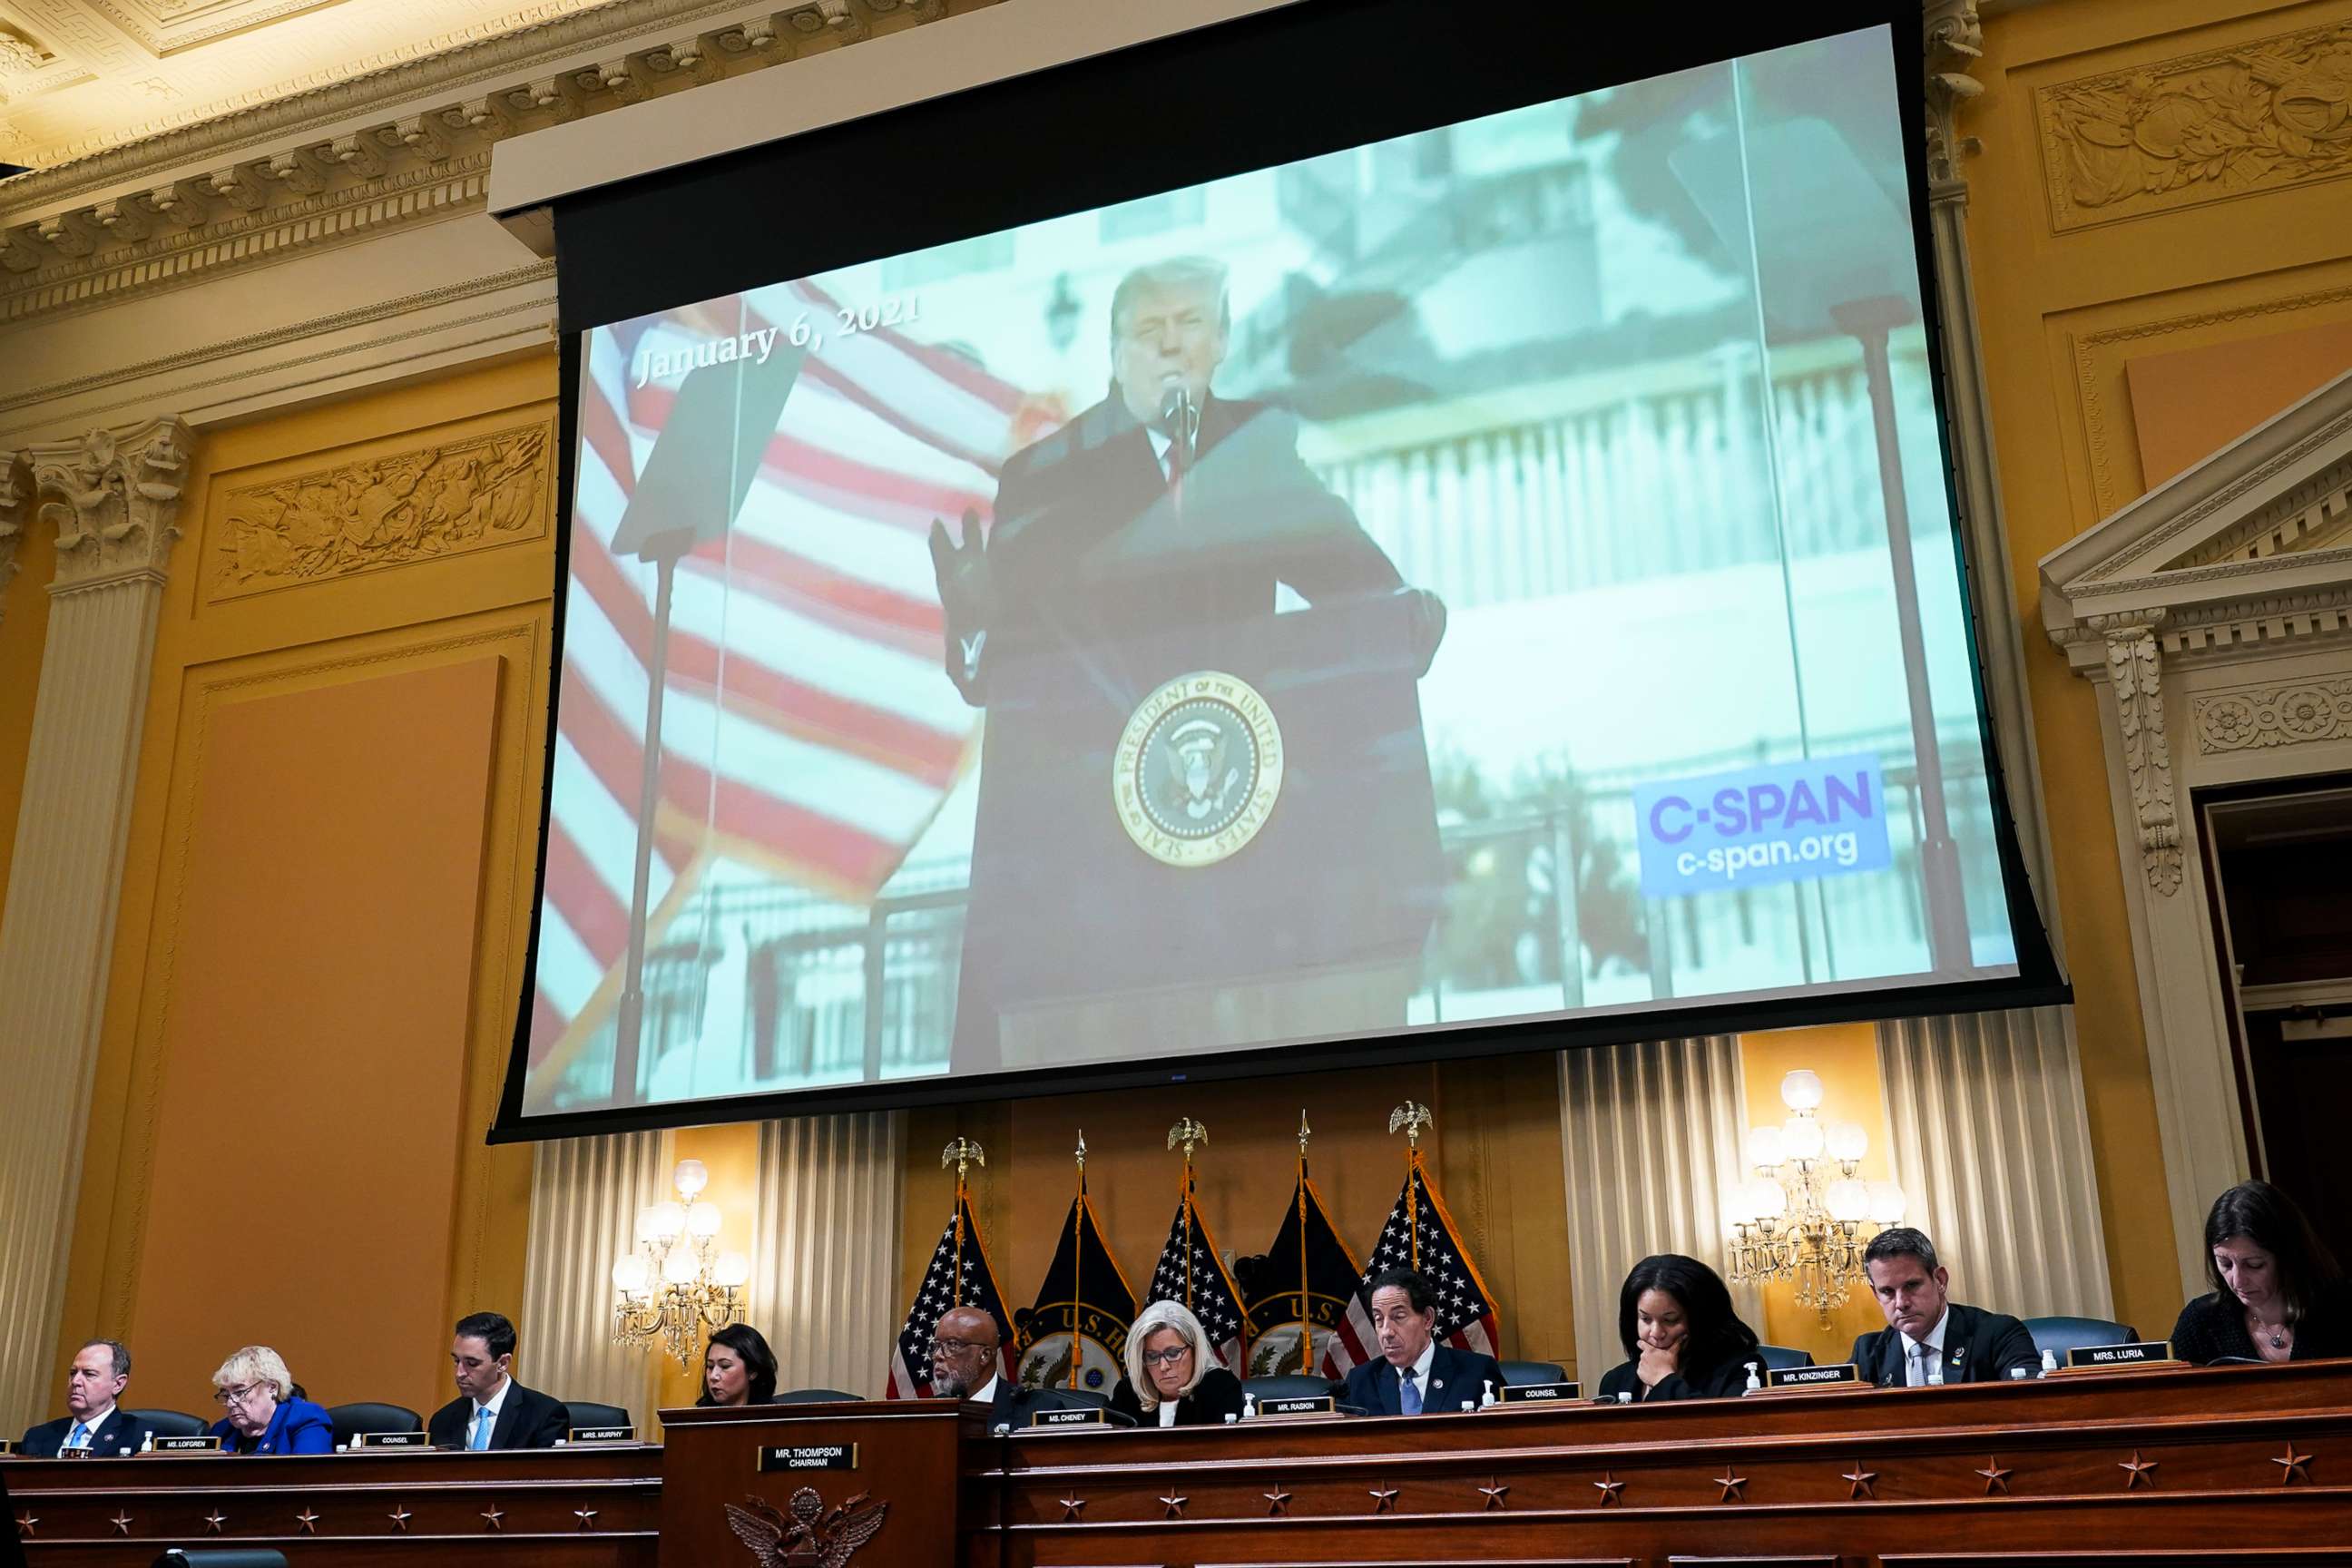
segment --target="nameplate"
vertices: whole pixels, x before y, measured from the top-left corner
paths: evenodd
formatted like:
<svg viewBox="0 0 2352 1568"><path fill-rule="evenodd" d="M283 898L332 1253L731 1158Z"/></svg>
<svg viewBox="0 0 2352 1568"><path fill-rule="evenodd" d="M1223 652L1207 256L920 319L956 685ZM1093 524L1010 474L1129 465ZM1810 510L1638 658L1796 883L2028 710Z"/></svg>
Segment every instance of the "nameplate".
<svg viewBox="0 0 2352 1568"><path fill-rule="evenodd" d="M355 1435L354 1447L363 1449L415 1449L429 1448L432 1445L429 1432L373 1432Z"/></svg>
<svg viewBox="0 0 2352 1568"><path fill-rule="evenodd" d="M2174 1362L2171 1344L2168 1342L2133 1342L2107 1345L2075 1347L2068 1352L2067 1366L2071 1369L2125 1367L2167 1363Z"/></svg>
<svg viewBox="0 0 2352 1568"><path fill-rule="evenodd" d="M1768 1388L1799 1388L1842 1384L1857 1384L1860 1381L1857 1364L1851 1363L1822 1365L1766 1369L1765 1381Z"/></svg>
<svg viewBox="0 0 2352 1568"><path fill-rule="evenodd" d="M1031 1412L1028 1425L1031 1429L1045 1429L1108 1426L1108 1414L1104 1409L1089 1406L1076 1408L1042 1409Z"/></svg>
<svg viewBox="0 0 2352 1568"><path fill-rule="evenodd" d="M1255 1409L1259 1416L1286 1416L1336 1414L1336 1397L1329 1394L1301 1395L1260 1399L1255 1402Z"/></svg>
<svg viewBox="0 0 2352 1568"><path fill-rule="evenodd" d="M611 1425L613 1426L575 1426L569 1429L568 1441L569 1445L632 1442L635 1436L635 1430L633 1425Z"/></svg>
<svg viewBox="0 0 2352 1568"><path fill-rule="evenodd" d="M80 1447L61 1448L56 1457L61 1459L80 1460L91 1458L97 1451L92 1447L85 1446Z"/></svg>
<svg viewBox="0 0 2352 1568"><path fill-rule="evenodd" d="M15 1455L17 1451L17 1444L15 1440L0 1439L0 1456Z"/></svg>
<svg viewBox="0 0 2352 1568"><path fill-rule="evenodd" d="M1505 1384L1500 1392L1501 1404L1568 1402L1580 1401L1582 1397L1581 1384L1573 1380L1519 1384Z"/></svg>
<svg viewBox="0 0 2352 1568"><path fill-rule="evenodd" d="M191 1453L219 1452L223 1447L220 1436L208 1434L198 1436L160 1436L153 1438L153 1451L159 1453Z"/></svg>
<svg viewBox="0 0 2352 1568"><path fill-rule="evenodd" d="M849 1443L773 1447L764 1447L760 1450L757 1469L763 1473L821 1470L856 1470L858 1467L858 1444Z"/></svg>

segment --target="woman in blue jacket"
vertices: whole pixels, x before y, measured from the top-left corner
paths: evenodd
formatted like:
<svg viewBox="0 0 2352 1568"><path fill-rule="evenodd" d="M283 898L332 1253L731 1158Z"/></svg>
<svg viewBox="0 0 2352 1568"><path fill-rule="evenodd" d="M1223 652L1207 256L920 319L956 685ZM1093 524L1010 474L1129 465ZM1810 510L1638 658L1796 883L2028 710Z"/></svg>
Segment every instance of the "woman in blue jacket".
<svg viewBox="0 0 2352 1568"><path fill-rule="evenodd" d="M224 1451L243 1454L325 1454L333 1451L332 1426L324 1408L295 1394L295 1384L281 1356L268 1346L247 1346L234 1352L212 1376L216 1398L227 1414L209 1429L222 1439Z"/></svg>

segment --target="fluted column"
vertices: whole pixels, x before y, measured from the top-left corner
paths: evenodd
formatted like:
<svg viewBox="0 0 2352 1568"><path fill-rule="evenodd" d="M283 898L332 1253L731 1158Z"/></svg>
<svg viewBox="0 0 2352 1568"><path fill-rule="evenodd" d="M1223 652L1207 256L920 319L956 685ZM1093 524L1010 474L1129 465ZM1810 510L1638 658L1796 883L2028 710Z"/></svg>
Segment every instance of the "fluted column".
<svg viewBox="0 0 2352 1568"><path fill-rule="evenodd" d="M525 1384L563 1399L593 1400L625 1406L643 1431L652 1412L646 1352L614 1342L612 1268L635 1245L635 1219L640 1209L666 1196L671 1166L667 1134L650 1131L542 1142L535 1149L518 1375Z"/></svg>
<svg viewBox="0 0 2352 1568"><path fill-rule="evenodd" d="M29 468L19 453L0 452L0 618L5 618L5 592L18 570L16 559L27 522L31 488ZM7 679L11 672L0 671L0 679Z"/></svg>
<svg viewBox="0 0 2352 1568"><path fill-rule="evenodd" d="M121 431L95 430L80 439L0 455L0 471L27 467L34 492L14 510L58 530L58 562L0 939L0 1428L23 1426L43 1402L50 1381L124 851L155 633L189 454L189 430L175 416Z"/></svg>
<svg viewBox="0 0 2352 1568"><path fill-rule="evenodd" d="M826 1387L877 1398L883 1391L887 1362L903 1304L895 1300L901 1205L903 1113L874 1112L816 1115L770 1122L761 1128L754 1274L748 1313L768 1336L780 1362L780 1388Z"/></svg>

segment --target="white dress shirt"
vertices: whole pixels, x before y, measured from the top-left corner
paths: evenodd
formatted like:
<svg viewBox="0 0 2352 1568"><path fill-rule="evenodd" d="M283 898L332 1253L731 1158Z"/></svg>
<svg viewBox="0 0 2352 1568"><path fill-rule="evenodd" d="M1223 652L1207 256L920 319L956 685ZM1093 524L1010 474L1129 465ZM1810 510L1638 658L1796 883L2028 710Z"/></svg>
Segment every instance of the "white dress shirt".
<svg viewBox="0 0 2352 1568"><path fill-rule="evenodd" d="M502 1380L498 1391L486 1402L478 1402L469 1415L465 1445L469 1448L475 1447L475 1433L479 1426L482 1413L488 1411L489 1417L487 1432L483 1435L482 1442L485 1447L494 1435L504 1401L513 1384L510 1377Z"/></svg>
<svg viewBox="0 0 2352 1568"><path fill-rule="evenodd" d="M1431 1393L1430 1374L1437 1344L1433 1335L1409 1370L1413 1377L1415 1389L1420 1397L1422 1409L1425 1412L1431 1408ZM1400 1406L1402 1410L1402 1387L1400 1393Z"/></svg>
<svg viewBox="0 0 2352 1568"><path fill-rule="evenodd" d="M59 1452L65 1452L89 1448L92 1446L97 1433L111 1416L117 1405L110 1401L107 1405L86 1417L77 1418L81 1440L74 1441L76 1425L69 1424L66 1439L61 1445Z"/></svg>
<svg viewBox="0 0 2352 1568"><path fill-rule="evenodd" d="M1944 1348L1944 1340L1949 1318L1948 1303L1935 1325L1924 1339L1915 1342L1903 1335L1906 1358L1906 1386L1923 1386L1929 1381L1929 1368L1936 1368L1939 1378ZM1925 1347L1926 1354L1921 1353L1920 1347Z"/></svg>

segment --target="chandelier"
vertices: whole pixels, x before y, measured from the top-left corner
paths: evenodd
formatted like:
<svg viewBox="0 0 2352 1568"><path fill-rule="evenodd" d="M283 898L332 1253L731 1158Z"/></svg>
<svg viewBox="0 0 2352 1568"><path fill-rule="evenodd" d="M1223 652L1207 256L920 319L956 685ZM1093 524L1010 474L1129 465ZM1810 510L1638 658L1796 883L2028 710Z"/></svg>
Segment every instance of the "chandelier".
<svg viewBox="0 0 2352 1568"><path fill-rule="evenodd" d="M614 1309L614 1343L647 1350L658 1340L685 1369L704 1334L741 1316L751 1262L741 1253L717 1250L723 1218L717 1205L698 1201L709 1180L701 1160L679 1161L672 1176L678 1198L641 1208L635 1221L635 1249L614 1263L611 1278L618 1296Z"/></svg>
<svg viewBox="0 0 2352 1568"><path fill-rule="evenodd" d="M1863 1255L1870 1233L1902 1221L1907 1201L1893 1182L1863 1182L1856 1173L1868 1145L1866 1131L1853 1122L1821 1123L1815 1114L1824 1097L1819 1075L1801 1068L1784 1076L1780 1093L1790 1113L1780 1126L1751 1126L1747 1136L1746 1158L1756 1175L1738 1186L1728 1205L1733 1215L1729 1276L1736 1284L1794 1279L1797 1305L1817 1309L1822 1327L1829 1326L1832 1310L1850 1300L1850 1284L1866 1280Z"/></svg>

